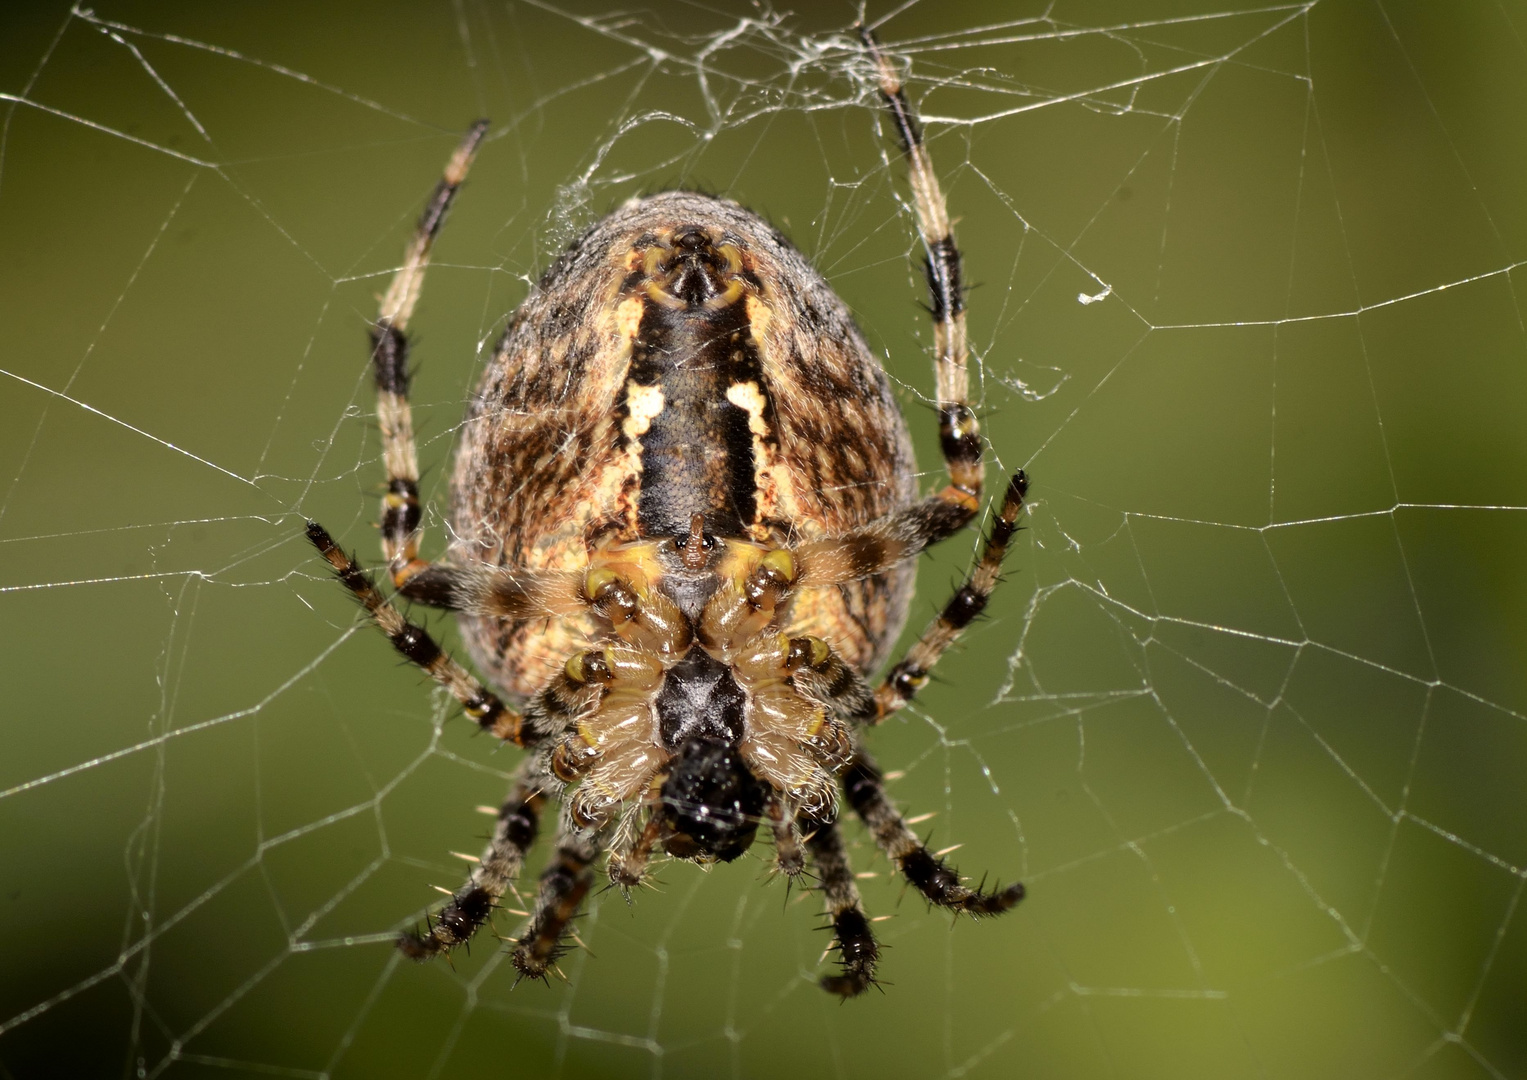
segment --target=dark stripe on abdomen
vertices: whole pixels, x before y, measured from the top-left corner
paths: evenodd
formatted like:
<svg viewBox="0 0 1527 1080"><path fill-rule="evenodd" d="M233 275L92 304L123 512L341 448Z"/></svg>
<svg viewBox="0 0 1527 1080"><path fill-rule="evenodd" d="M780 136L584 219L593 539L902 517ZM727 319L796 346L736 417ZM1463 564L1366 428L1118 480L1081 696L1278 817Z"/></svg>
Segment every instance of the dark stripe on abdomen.
<svg viewBox="0 0 1527 1080"><path fill-rule="evenodd" d="M738 302L713 312L700 307L674 308L648 298L633 348L629 379L661 390L665 404L639 438L642 470L637 522L644 537L688 535L692 514L703 514L708 534L726 537L741 536L757 514L755 465L748 413L726 399L729 386L750 380L761 385L760 365L752 342L745 303Z"/></svg>

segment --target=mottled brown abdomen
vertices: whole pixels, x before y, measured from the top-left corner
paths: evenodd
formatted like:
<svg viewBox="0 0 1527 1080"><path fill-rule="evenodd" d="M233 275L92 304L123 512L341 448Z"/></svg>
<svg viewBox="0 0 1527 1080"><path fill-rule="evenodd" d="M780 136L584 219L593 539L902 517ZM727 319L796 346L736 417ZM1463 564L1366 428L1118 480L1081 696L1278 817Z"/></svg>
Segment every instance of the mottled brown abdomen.
<svg viewBox="0 0 1527 1080"><path fill-rule="evenodd" d="M483 377L465 423L453 478L454 561L582 571L594 550L684 532L691 513L703 514L707 533L775 544L847 531L907 505L915 496L914 467L907 431L881 366L874 360L842 302L801 255L764 221L734 203L690 192L671 192L629 202L596 225L559 259L515 315ZM904 622L915 565L909 561L886 573L832 588L802 590L793 600L787 633L822 637L864 673L880 664ZM463 635L479 667L509 695L529 696L597 634L595 620L589 615L531 622L462 616Z"/></svg>

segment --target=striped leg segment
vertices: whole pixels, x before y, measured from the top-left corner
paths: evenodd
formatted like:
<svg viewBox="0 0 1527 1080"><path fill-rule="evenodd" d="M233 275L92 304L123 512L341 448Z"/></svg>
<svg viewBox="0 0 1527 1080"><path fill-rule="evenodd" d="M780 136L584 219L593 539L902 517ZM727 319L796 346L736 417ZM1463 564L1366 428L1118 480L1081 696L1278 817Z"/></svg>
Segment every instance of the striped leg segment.
<svg viewBox="0 0 1527 1080"><path fill-rule="evenodd" d="M406 932L398 937L398 947L406 956L423 961L468 941L488 919L504 893L519 875L525 856L534 843L545 798L526 778L524 769L500 809L490 843L466 883L457 890L443 909L426 923L424 930Z"/></svg>
<svg viewBox="0 0 1527 1080"><path fill-rule="evenodd" d="M463 667L447 655L423 628L409 621L381 595L370 578L318 523L308 522L306 535L330 565L341 582L363 606L373 622L387 637L397 652L420 668L459 701L467 714L484 730L501 739L523 746L536 740L535 732L525 725L520 714L506 705Z"/></svg>
<svg viewBox="0 0 1527 1080"><path fill-rule="evenodd" d="M536 619L580 614L588 609L590 602L581 592L585 574L574 572L491 566L480 563L458 566L418 562L418 568L399 587L399 592L411 600L447 610L510 619Z"/></svg>
<svg viewBox="0 0 1527 1080"><path fill-rule="evenodd" d="M372 357L378 398L377 411L388 478L381 523L383 551L396 587L429 565L418 559L418 529L421 518L418 496L419 470L408 396L410 378L407 367L408 340L406 330L421 290L433 243L486 131L487 121L477 121L457 147L418 222L404 258L381 303L379 315L372 332Z"/></svg>
<svg viewBox="0 0 1527 1080"><path fill-rule="evenodd" d="M856 996L875 983L874 975L879 949L862 906L857 886L836 823L821 823L806 842L819 879L826 906L826 913L831 920L836 948L839 952L840 974L822 977L821 987L845 999Z"/></svg>
<svg viewBox="0 0 1527 1080"><path fill-rule="evenodd" d="M791 586L798 588L824 587L844 584L886 571L964 529L974 515L971 511L950 501L942 493L929 496L854 531L802 542L790 550L798 570Z"/></svg>
<svg viewBox="0 0 1527 1080"><path fill-rule="evenodd" d="M909 649L905 657L891 668L882 684L875 690L875 711L869 722L877 723L906 705L927 682L932 668L961 633L983 610L999 579L1001 567L1017 528L1017 521L1027 489L1027 476L1020 470L1010 480L999 512L993 521L979 561L967 580L948 602L943 610Z"/></svg>
<svg viewBox="0 0 1527 1080"><path fill-rule="evenodd" d="M878 845L906 879L921 892L930 903L957 912L977 917L1002 913L1017 904L1025 895L1024 885L1017 883L988 891L981 888L972 889L963 884L958 873L924 845L909 828L885 792L881 773L867 756L861 753L843 774L842 781L847 799L869 829Z"/></svg>
<svg viewBox="0 0 1527 1080"><path fill-rule="evenodd" d="M544 979L547 972L571 948L566 942L569 924L576 916L594 880L593 864L602 849L597 836L565 828L559 836L555 855L540 877L535 910L528 925L512 952L511 960L521 977Z"/></svg>
<svg viewBox="0 0 1527 1080"><path fill-rule="evenodd" d="M946 203L924 141L921 126L904 93L899 73L882 51L872 32L862 24L858 29L862 43L875 66L881 95L887 106L908 163L909 178L923 246L934 329L937 394L941 444L951 482L938 497L967 511L967 521L978 511L983 479L983 450L977 418L968 403L968 343L961 277L961 258L953 236Z"/></svg>

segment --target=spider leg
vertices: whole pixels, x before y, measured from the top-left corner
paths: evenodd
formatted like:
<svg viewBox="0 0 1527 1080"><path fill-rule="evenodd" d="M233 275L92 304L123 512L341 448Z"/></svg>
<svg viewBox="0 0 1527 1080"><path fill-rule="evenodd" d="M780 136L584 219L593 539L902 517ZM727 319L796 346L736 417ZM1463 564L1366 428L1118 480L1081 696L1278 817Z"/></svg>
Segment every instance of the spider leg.
<svg viewBox="0 0 1527 1080"><path fill-rule="evenodd" d="M1017 528L1016 524L1027 488L1027 476L1020 470L1010 479L1000 510L993 520L979 561L967 579L901 660L892 667L875 693L871 723L877 723L906 705L927 682L932 668L963 631L983 610L999 579L1001 566Z"/></svg>
<svg viewBox="0 0 1527 1080"><path fill-rule="evenodd" d="M566 782L582 781L566 804L569 821L588 832L603 830L626 802L648 786L669 755L653 742L651 697L666 675L663 660L636 648L614 645L573 655L558 681L585 688L584 708L578 709L547 760L557 778Z"/></svg>
<svg viewBox="0 0 1527 1080"><path fill-rule="evenodd" d="M429 606L465 613L511 619L535 619L581 614L589 605L580 590L585 575L574 572L494 566L478 563L465 566L454 566L418 561L415 569L397 586L400 595Z"/></svg>
<svg viewBox="0 0 1527 1080"><path fill-rule="evenodd" d="M670 833L670 826L661 812L661 796L647 799L645 806L647 813L645 824L639 832L632 832L613 845L608 865L608 873L612 883L621 889L629 902L631 889L640 886L645 878L652 851Z"/></svg>
<svg viewBox="0 0 1527 1080"><path fill-rule="evenodd" d="M381 302L378 318L372 332L372 357L377 394L377 410L388 482L381 522L383 551L395 586L399 587L430 564L418 559L418 533L421 515L418 497L419 470L408 396L410 377L407 367L408 341L406 331L428 267L432 246L454 197L488 128L486 120L474 123L453 154L417 224L403 261Z"/></svg>
<svg viewBox="0 0 1527 1080"><path fill-rule="evenodd" d="M564 821L558 836L556 850L551 862L540 877L535 908L529 923L512 952L512 962L522 978L545 978L546 973L569 948L565 941L569 924L576 916L593 882L593 864L602 849L599 834L571 827Z"/></svg>
<svg viewBox="0 0 1527 1080"><path fill-rule="evenodd" d="M676 604L643 578L629 579L607 563L620 564L630 549L618 547L598 554L589 569L583 572L490 565L478 562L462 566L425 563L399 586L399 593L411 599L461 613L511 620L555 618L591 612L609 624L616 637L628 644L671 657L681 656L691 641L691 626Z"/></svg>
<svg viewBox="0 0 1527 1080"><path fill-rule="evenodd" d="M420 668L459 701L467 714L483 729L502 739L524 747L538 741L538 733L524 723L522 716L485 687L469 672L445 653L423 628L411 622L383 597L365 571L346 554L321 525L309 521L306 531L308 538L328 562L341 582L363 606L373 622L387 637L397 652Z"/></svg>
<svg viewBox="0 0 1527 1080"><path fill-rule="evenodd" d="M857 29L863 45L874 64L880 93L886 104L906 158L920 235L925 251L925 269L930 295L930 308L934 325L935 363L941 444L950 482L936 497L966 511L966 522L978 512L983 478L983 449L977 418L968 404L968 342L961 277L961 257L954 239L946 205L916 114L906 98L898 72L881 49L871 30L861 24Z"/></svg>
<svg viewBox="0 0 1527 1080"><path fill-rule="evenodd" d="M775 841L775 865L779 873L784 874L788 884L796 881L805 870L805 854L794 808L784 796L776 792L769 800L765 813Z"/></svg>
<svg viewBox="0 0 1527 1080"><path fill-rule="evenodd" d="M548 737L566 731L591 702L591 688L563 671L527 703L522 724L523 745L534 747L532 755L522 762L510 792L500 810L492 840L474 871L423 931L404 932L397 943L406 956L423 961L468 941L484 925L500 898L520 872L526 854L534 844L547 793L560 790L564 782L552 771L556 743Z"/></svg>
<svg viewBox="0 0 1527 1080"><path fill-rule="evenodd" d="M973 511L939 493L925 498L853 531L803 542L791 549L797 568L793 586L808 588L844 584L886 571L962 530L974 516Z"/></svg>
<svg viewBox="0 0 1527 1080"><path fill-rule="evenodd" d="M820 984L824 989L845 999L858 995L875 982L874 975L879 949L862 906L858 889L835 821L817 823L806 844L818 874L839 955L840 974L822 977Z"/></svg>
<svg viewBox="0 0 1527 1080"><path fill-rule="evenodd" d="M739 749L752 772L776 791L788 794L795 812L822 819L836 818L838 787L834 775L853 757L854 745L850 727L839 717L839 709L872 709L873 700L859 676L839 659L825 640L814 637L788 637L777 632L761 632L731 657L735 679L746 691L749 711L746 730Z"/></svg>
<svg viewBox="0 0 1527 1080"><path fill-rule="evenodd" d="M969 406L968 344L962 292L960 255L953 238L947 208L916 116L906 98L899 75L867 26L857 27L865 49L875 66L880 89L906 156L925 261L935 333L935 361L941 444L950 483L937 493L851 533L807 541L792 549L791 588L838 585L883 571L962 529L977 513L983 481L983 447L976 418ZM1020 471L1012 478L976 569L875 692L873 708L863 717L874 724L903 707L927 681L931 668L984 607L995 585L1022 506L1028 478Z"/></svg>
<svg viewBox="0 0 1527 1080"><path fill-rule="evenodd" d="M1025 895L1024 885L1017 883L989 891L965 887L957 873L927 848L908 827L884 790L882 775L868 756L861 752L843 775L842 780L847 799L869 829L876 842L905 878L933 904L956 912L979 916L1001 914L1017 904Z"/></svg>
<svg viewBox="0 0 1527 1080"><path fill-rule="evenodd" d="M530 777L531 769L523 766L499 812L493 835L478 865L446 905L428 924L426 932L410 931L399 935L397 945L406 956L422 961L468 941L487 920L501 897L520 872L525 855L534 844L545 799L538 786Z"/></svg>
<svg viewBox="0 0 1527 1080"><path fill-rule="evenodd" d="M849 721L862 720L874 712L873 692L857 670L846 662L821 638L789 639L792 646L803 640L811 651L810 662L794 669L792 677L794 689L809 699L825 705L835 716ZM843 762L830 755L826 760L839 767Z"/></svg>

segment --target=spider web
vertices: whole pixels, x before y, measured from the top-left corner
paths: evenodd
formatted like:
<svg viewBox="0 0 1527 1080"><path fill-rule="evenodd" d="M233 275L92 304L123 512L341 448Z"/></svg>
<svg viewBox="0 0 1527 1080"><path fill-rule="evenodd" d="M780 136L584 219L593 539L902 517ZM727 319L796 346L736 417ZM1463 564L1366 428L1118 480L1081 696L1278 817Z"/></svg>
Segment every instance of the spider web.
<svg viewBox="0 0 1527 1080"><path fill-rule="evenodd" d="M489 936L452 964L410 965L389 944L439 886L455 885L513 766L363 626L300 537L304 517L317 517L372 563L380 478L364 332L417 209L466 122L489 115L493 131L442 238L415 327L428 554L440 551L446 467L468 392L507 315L564 242L628 195L682 184L732 194L783 227L841 291L898 384L925 464L936 462L926 321L905 184L841 8L806 17L742 2L629 9L547 2L186 7L109 0L92 10L17 5L3 15L0 150L0 534L6 752L0 760L0 1075L289 1076L599 1075L1504 1077L1526 1075L1526 770L1527 349L1518 279L1527 247L1527 20L1515 5L1081 3L875 5L868 15L904 59L966 252L979 396L997 467L1030 471L1033 501L1004 589L914 709L870 738L897 797L970 872L1023 877L1030 897L1004 920L956 926L907 897L856 825L847 831L885 950L886 993L839 1006L821 993L817 902L766 882L768 850L711 874L670 864L631 909L608 892L591 904L563 984L522 986ZM968 539L924 561L913 631L968 564Z"/></svg>

